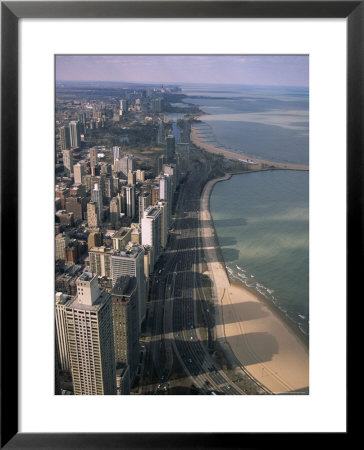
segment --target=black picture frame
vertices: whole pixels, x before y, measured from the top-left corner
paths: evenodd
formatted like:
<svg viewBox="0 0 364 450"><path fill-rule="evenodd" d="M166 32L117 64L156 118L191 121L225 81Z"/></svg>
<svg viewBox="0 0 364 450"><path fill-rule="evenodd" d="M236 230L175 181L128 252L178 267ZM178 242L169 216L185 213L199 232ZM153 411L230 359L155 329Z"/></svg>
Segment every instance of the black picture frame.
<svg viewBox="0 0 364 450"><path fill-rule="evenodd" d="M162 1L95 1L86 3L74 1L1 2L1 320L1 448L12 449L86 449L187 448L259 448L271 439L279 439L279 446L289 447L297 438L296 433L135 433L18 433L18 325L16 319L18 315L18 306L16 302L18 291L18 242L9 241L9 235L17 235L18 227L18 20L25 18L205 18L347 18L347 189L347 303L360 291L359 282L363 273L363 184L362 179L364 138L363 134L364 76L364 1L249 1L172 1L167 3ZM300 439L299 444L308 445L313 435L305 432ZM346 432L334 437L337 442L348 437L349 427ZM316 432L314 438L315 444L322 440ZM322 442L328 437L323 434Z"/></svg>

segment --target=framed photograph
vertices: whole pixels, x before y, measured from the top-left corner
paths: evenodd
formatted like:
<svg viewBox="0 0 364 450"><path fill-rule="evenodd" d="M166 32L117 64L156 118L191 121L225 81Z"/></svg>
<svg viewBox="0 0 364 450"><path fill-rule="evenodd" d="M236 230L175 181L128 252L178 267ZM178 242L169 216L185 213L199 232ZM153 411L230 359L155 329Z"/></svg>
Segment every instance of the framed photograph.
<svg viewBox="0 0 364 450"><path fill-rule="evenodd" d="M5 448L165 448L235 448L260 446L264 440L288 434L335 433L347 437L346 347L347 343L347 302L356 290L363 269L359 253L362 247L362 74L364 5L359 1L225 2L117 1L113 2L2 2L1 241L1 445Z"/></svg>

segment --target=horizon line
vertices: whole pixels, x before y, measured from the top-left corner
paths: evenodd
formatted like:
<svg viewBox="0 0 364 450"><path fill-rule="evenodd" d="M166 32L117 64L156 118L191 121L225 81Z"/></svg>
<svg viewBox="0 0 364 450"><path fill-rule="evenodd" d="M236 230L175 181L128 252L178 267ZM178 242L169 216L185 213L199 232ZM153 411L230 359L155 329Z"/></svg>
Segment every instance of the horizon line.
<svg viewBox="0 0 364 450"><path fill-rule="evenodd" d="M210 82L197 82L175 81L139 81L101 80L86 80L72 79L60 80L56 79L55 82L71 82L94 83L103 83L101 82L110 83L127 83L139 85L147 84L166 85L170 84L175 85L191 84L192 85L196 84L215 85L243 86L254 86L277 87L290 87L309 88L309 85L298 85L276 84L251 84L247 83L243 84L237 83L232 83Z"/></svg>

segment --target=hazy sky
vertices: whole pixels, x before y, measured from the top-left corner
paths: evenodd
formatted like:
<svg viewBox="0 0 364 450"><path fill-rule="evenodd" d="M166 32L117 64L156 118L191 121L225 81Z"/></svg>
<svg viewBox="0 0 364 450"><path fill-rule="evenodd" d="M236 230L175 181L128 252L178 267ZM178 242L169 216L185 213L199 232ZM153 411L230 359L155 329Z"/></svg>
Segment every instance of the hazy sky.
<svg viewBox="0 0 364 450"><path fill-rule="evenodd" d="M296 86L308 86L308 56L294 55L265 56L261 55L180 55L133 56L105 55L86 55L82 56L67 55L56 57L56 80L104 81L153 82L159 83L176 82L230 84L275 85Z"/></svg>

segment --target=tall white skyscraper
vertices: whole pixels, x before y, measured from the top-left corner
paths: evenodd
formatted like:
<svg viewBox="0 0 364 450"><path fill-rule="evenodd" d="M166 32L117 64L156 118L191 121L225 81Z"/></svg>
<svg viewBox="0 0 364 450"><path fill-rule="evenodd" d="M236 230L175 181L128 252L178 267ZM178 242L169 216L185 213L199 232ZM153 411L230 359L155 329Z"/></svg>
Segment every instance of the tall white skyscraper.
<svg viewBox="0 0 364 450"><path fill-rule="evenodd" d="M144 216L141 221L142 239L142 245L151 246L153 247L153 258L152 265L153 267L158 258L161 252L161 210L157 207L153 206L149 206L144 212Z"/></svg>
<svg viewBox="0 0 364 450"><path fill-rule="evenodd" d="M115 360L112 311L110 294L99 290L97 283L97 276L85 271L77 280L77 295L66 305L66 322L74 395L116 395L116 383Z"/></svg>
<svg viewBox="0 0 364 450"><path fill-rule="evenodd" d="M112 262L112 282L113 287L119 277L127 275L132 277L136 277L138 293L138 301L140 317L140 325L146 316L146 284L144 272L144 250L142 246L134 243L129 243L124 250L115 251L111 258Z"/></svg>
<svg viewBox="0 0 364 450"><path fill-rule="evenodd" d="M94 188L91 192L91 201L95 203L97 205L97 209L98 219L99 223L102 224L103 218L103 201L102 192L99 187L98 183L94 183Z"/></svg>
<svg viewBox="0 0 364 450"><path fill-rule="evenodd" d="M172 186L172 181L170 176L166 174L165 175L161 175L158 177L159 181L159 199L164 201L167 202L168 216L168 224L172 223L171 222L172 210L172 201L173 197Z"/></svg>
<svg viewBox="0 0 364 450"><path fill-rule="evenodd" d="M120 111L119 109L120 116L121 116L125 115L128 111L128 101L125 99L121 99L120 102Z"/></svg>

